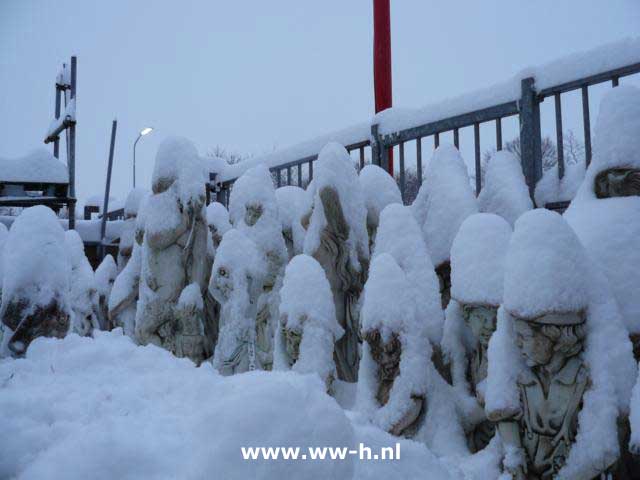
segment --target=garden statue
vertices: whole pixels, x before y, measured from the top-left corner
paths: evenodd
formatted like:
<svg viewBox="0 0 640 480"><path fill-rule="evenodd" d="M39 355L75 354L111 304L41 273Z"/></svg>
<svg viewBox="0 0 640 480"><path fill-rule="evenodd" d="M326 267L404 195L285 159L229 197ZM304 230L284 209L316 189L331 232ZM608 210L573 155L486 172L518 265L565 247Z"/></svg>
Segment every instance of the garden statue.
<svg viewBox="0 0 640 480"><path fill-rule="evenodd" d="M469 216L463 223L454 240L451 250L452 282L452 300L447 308L442 348L450 368L452 383L461 399L472 395L476 402L464 402L470 409L464 413L470 451L476 452L486 447L495 433L495 425L484 416L484 397L488 367L488 356L487 351L490 339L496 329L497 311L502 302L504 262L512 230L506 220L494 214L481 213Z"/></svg>
<svg viewBox="0 0 640 480"><path fill-rule="evenodd" d="M422 222L423 234L434 266L440 282L442 308L445 309L450 300L451 277L450 250L454 239L462 223L468 216L478 212L477 200L470 187L467 169L463 159L458 150L452 145L440 145L434 152L431 160L425 172L423 184L421 190L412 207L417 220Z"/></svg>
<svg viewBox="0 0 640 480"><path fill-rule="evenodd" d="M526 212L516 223L505 261L503 305L498 314L498 327L489 344L489 371L487 382L486 408L489 419L496 421L507 452L523 452L518 464L511 455L505 466L514 477L532 479L571 478L588 480L614 471L619 454L617 419L630 394L631 386L622 387L622 382L632 385L635 368L631 356L631 347L616 309L603 308L588 256L575 234L559 214L542 209ZM631 378L623 379L621 373Z"/></svg>
<svg viewBox="0 0 640 480"><path fill-rule="evenodd" d="M367 229L369 237L369 246L372 251L379 223L380 214L387 205L395 203L402 205L402 196L395 179L383 169L377 165L369 164L362 169L359 174L359 182L362 188L367 215Z"/></svg>
<svg viewBox="0 0 640 480"><path fill-rule="evenodd" d="M282 234L284 238L289 260L302 252L304 244L304 239L306 231L302 224L302 219L309 208L310 199L308 193L303 189L297 186L284 186L276 189L275 193L278 209L278 217L280 220L282 228Z"/></svg>
<svg viewBox="0 0 640 480"><path fill-rule="evenodd" d="M576 233L592 258L598 262L607 278L620 309L634 346L636 361L640 360L640 251L638 244L640 232L640 89L632 86L622 86L612 89L603 97L594 133L593 159L586 172L584 181L564 216Z"/></svg>
<svg viewBox="0 0 640 480"><path fill-rule="evenodd" d="M323 270L316 260L304 253L294 257L286 269L281 294L279 330L276 331L274 360L274 368L281 370L291 369L299 373L317 373L324 382L328 393L332 394L336 371L333 355L335 341L344 333L335 317L335 308L330 287Z"/></svg>
<svg viewBox="0 0 640 480"><path fill-rule="evenodd" d="M305 239L304 252L317 260L323 268L332 290L337 320L346 333L335 343L335 358L338 376L342 381L357 382L359 355L360 327L358 307L359 298L367 275L369 254L368 241L366 226L366 214L361 187L347 151L339 144L329 143L321 151L318 158L314 179L313 210Z"/></svg>
<svg viewBox="0 0 640 480"><path fill-rule="evenodd" d="M4 275L2 286L2 304L0 308L0 317L4 336L1 355L23 356L33 340L40 336L63 338L70 330L70 314L69 285L71 268L65 242L65 234L55 213L45 206L34 206L23 211L14 222L6 240L5 249L12 254L4 256L3 265L4 272L20 272L19 275Z"/></svg>
<svg viewBox="0 0 640 480"><path fill-rule="evenodd" d="M183 290L179 298L175 311L176 318L175 347L175 355L180 358L185 357L190 358L196 365L200 365L203 361L211 356L213 352L213 344L210 343L205 335L204 324L204 305L199 284L193 282Z"/></svg>
<svg viewBox="0 0 640 480"><path fill-rule="evenodd" d="M142 271L140 285L140 298L136 315L136 335L141 344L153 343L171 351L175 350L175 306L184 287L194 282L204 288L207 264L203 260L207 252L207 230L204 209L205 198L203 170L196 149L187 139L169 138L160 145L156 159L152 182L152 193L145 205L145 229L142 251Z"/></svg>
<svg viewBox="0 0 640 480"><path fill-rule="evenodd" d="M126 199L124 207L124 220L119 240L117 261L118 269L118 273L124 269L132 254L134 246L134 239L136 228L136 219L141 203L148 194L145 189L137 188L133 188L129 193Z"/></svg>
<svg viewBox="0 0 640 480"><path fill-rule="evenodd" d="M280 221L278 217L278 210L273 182L268 169L262 164L246 171L234 184L230 198L230 216L233 226L252 240L261 251L267 266L267 272L263 278L262 293L259 299L256 323L256 354L262 369L271 370L273 362L273 342L278 316L279 290L285 266L288 258Z"/></svg>
<svg viewBox="0 0 640 480"><path fill-rule="evenodd" d="M266 260L254 242L238 230L232 229L225 233L217 251L210 278L209 290L214 299L221 304L218 338L213 359L213 365L223 375L230 375L257 369L264 369L256 350L257 334L256 316L259 297L262 293L263 279L267 272Z"/></svg>

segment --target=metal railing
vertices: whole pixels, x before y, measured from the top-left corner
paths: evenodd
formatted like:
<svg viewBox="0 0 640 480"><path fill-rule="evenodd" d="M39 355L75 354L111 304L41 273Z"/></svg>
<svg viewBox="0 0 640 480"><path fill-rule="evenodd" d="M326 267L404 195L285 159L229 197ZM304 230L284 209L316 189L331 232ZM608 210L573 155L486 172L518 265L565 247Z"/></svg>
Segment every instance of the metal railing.
<svg viewBox="0 0 640 480"><path fill-rule="evenodd" d="M533 200L536 183L542 178L542 136L540 106L546 98L554 98L558 174L561 179L565 173L565 163L563 141L562 105L561 96L569 92L580 91L582 100L582 120L584 136L585 166L589 166L592 156L591 123L589 99L589 87L608 82L614 87L618 86L620 78L640 73L640 62L545 88L536 91L534 77L522 78L520 97L509 101L384 134L380 134L380 124L372 124L370 138L345 146L349 152L359 151L358 165L361 169L365 162L365 148L370 148L371 162L388 170L389 151L395 147L399 149L398 183L405 202L407 168L405 160L406 143L415 142L416 166L418 181L423 181L423 139L433 137L434 148L439 145L441 134L452 132L455 146L460 149L460 128L473 127L475 183L476 194L480 193L482 186L481 125L493 122L495 126L495 142L497 151L503 149L503 119L518 115L519 127L520 156L525 179ZM303 185L304 179L313 179L313 162L318 159L316 154L278 165L270 168L278 187L285 185ZM228 206L229 194L235 178L219 184L217 190L217 200ZM307 176L303 176L303 169L306 165Z"/></svg>

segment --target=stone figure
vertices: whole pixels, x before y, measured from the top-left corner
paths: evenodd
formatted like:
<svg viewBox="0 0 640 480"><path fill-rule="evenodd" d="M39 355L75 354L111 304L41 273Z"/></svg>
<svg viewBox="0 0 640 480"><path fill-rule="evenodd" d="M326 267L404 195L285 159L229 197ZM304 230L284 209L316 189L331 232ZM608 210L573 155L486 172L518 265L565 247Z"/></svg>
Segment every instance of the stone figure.
<svg viewBox="0 0 640 480"><path fill-rule="evenodd" d="M273 362L273 341L278 318L279 290L285 265L288 259L281 223L278 217L278 209L273 181L267 168L263 164L246 171L234 184L230 198L230 216L234 227L252 239L262 253L267 265L267 272L263 279L262 291L257 308L256 329L256 354L262 369L271 370Z"/></svg>
<svg viewBox="0 0 640 480"><path fill-rule="evenodd" d="M310 199L308 193L303 189L297 186L284 186L276 189L275 193L278 209L278 217L281 223L282 229L282 234L285 241L288 257L289 261L296 255L302 253L306 231L302 224L302 219L309 208Z"/></svg>
<svg viewBox="0 0 640 480"><path fill-rule="evenodd" d="M207 264L203 260L207 255L207 230L204 212L205 195L203 178L199 178L200 160L194 146L186 139L167 139L159 148L152 183L152 194L145 204L145 230L142 252L142 272L140 286L140 299L136 316L136 334L141 344L153 343L174 352L175 346L175 307L184 286L194 282L204 288Z"/></svg>
<svg viewBox="0 0 640 480"><path fill-rule="evenodd" d="M516 478L538 479L571 478L587 480L616 472L619 453L618 419L628 401L633 379L625 380L622 375L635 376L630 345L617 310L604 300L596 276L597 272L574 232L559 214L542 209L528 211L517 220L505 261L503 303L498 314L498 326L490 341L486 401L487 418L498 422L498 429L507 452L521 451L521 462L505 461L505 467Z"/></svg>
<svg viewBox="0 0 640 480"><path fill-rule="evenodd" d="M488 344L496 328L498 306L502 303L504 263L512 231L510 226L504 218L495 214L481 213L469 216L462 224L452 244L451 259L452 300L447 307L442 349L451 371L451 383L463 399L470 394L475 400L464 413L469 449L476 452L486 447L495 433L495 425L484 416L484 395L486 379L488 372Z"/></svg>
<svg viewBox="0 0 640 480"><path fill-rule="evenodd" d="M133 239L134 242L131 257L123 269L118 275L115 280L109 298L109 319L114 328L119 327L123 329L123 333L136 341L135 328L135 322L137 305L139 297L143 240L144 238L144 199L136 218Z"/></svg>
<svg viewBox="0 0 640 480"><path fill-rule="evenodd" d="M333 384L336 377L336 369L333 357L335 340L345 333L336 320L332 293L324 271L318 262L308 255L301 254L294 257L286 268L281 294L279 329L276 333L274 351L274 369L283 370L291 369L299 373L315 373L324 381L328 393L333 395Z"/></svg>
<svg viewBox="0 0 640 480"><path fill-rule="evenodd" d="M125 201L124 210L124 220L119 240L117 261L118 273L124 269L132 254L134 246L134 239L136 227L136 219L141 203L148 194L146 190L139 188L134 188L129 193Z"/></svg>
<svg viewBox="0 0 640 480"><path fill-rule="evenodd" d="M210 279L209 292L221 306L218 340L215 349L213 360L214 367L223 375L231 375L257 369L263 369L261 362L262 358L258 356L256 349L257 326L256 322L258 299L262 292L263 279L267 271L266 262L261 252L252 240L236 229L231 229L225 234L217 252Z"/></svg>
<svg viewBox="0 0 640 480"><path fill-rule="evenodd" d="M213 352L213 344L207 341L204 328L204 306L199 284L193 282L183 290L176 306L175 313L176 317L175 330L175 355L180 358L185 357L190 358L196 365L200 365L203 361L211 356Z"/></svg>

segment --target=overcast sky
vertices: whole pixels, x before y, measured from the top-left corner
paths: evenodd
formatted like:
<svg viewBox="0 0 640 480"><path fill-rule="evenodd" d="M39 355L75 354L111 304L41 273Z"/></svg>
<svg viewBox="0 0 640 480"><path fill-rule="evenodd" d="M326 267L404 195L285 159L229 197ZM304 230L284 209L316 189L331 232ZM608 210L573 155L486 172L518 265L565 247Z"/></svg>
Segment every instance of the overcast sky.
<svg viewBox="0 0 640 480"><path fill-rule="evenodd" d="M73 54L78 56L77 192L80 199L103 191L111 121L116 116L119 122L112 192L121 199L131 187L132 145L140 128L151 124L157 130L137 145L138 183L148 186L157 144L168 134L187 135L203 153L217 145L245 154L259 154L369 119L373 112L372 71L372 0L168 1L0 0L0 157L19 157L40 146L54 111L54 79L60 65ZM640 33L640 2L636 0L458 0L391 0L394 106L416 107L506 80L523 68Z"/></svg>

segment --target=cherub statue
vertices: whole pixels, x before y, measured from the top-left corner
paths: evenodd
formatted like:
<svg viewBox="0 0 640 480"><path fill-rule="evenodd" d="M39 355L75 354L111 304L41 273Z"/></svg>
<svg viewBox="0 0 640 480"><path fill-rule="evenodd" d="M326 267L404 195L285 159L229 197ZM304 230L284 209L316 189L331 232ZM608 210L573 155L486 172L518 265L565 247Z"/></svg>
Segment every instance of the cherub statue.
<svg viewBox="0 0 640 480"><path fill-rule="evenodd" d="M98 297L93 270L84 252L84 244L77 231L68 229L65 233L65 244L71 268L69 299L71 303L71 330L81 336L89 336L94 329L100 329L97 307L98 303Z"/></svg>
<svg viewBox="0 0 640 480"><path fill-rule="evenodd" d="M346 333L335 344L335 357L338 376L343 381L356 382L358 373L360 329L358 302L366 278L369 257L368 238L366 227L366 210L361 189L356 172L344 147L336 143L329 143L320 151L315 172L313 210L305 239L304 252L317 260L323 268L330 284L333 295L337 320Z"/></svg>
<svg viewBox="0 0 640 480"><path fill-rule="evenodd" d="M336 376L336 370L333 358L334 343L344 332L336 320L332 294L323 269L311 256L301 254L294 257L286 268L281 295L279 331L276 331L274 360L274 369L289 369L301 373L317 373L324 382L329 394L333 394L333 383Z"/></svg>
<svg viewBox="0 0 640 480"><path fill-rule="evenodd" d="M563 478L592 479L599 475L612 473L619 455L617 420L623 404L627 404L631 388L621 385L628 382L619 373L633 377L634 368L630 343L624 334L624 328L615 308L602 308L602 292L596 290L593 266L575 234L558 214L540 209L525 213L516 223L505 261L503 305L498 314L498 328L490 340L486 403L488 418L498 422L500 434L508 452L521 452L520 462L508 461L505 466L516 478L539 479ZM611 352L611 344L616 344L616 352Z"/></svg>
<svg viewBox="0 0 640 480"><path fill-rule="evenodd" d="M8 349L8 353L14 356L23 356L33 340L41 336L63 338L70 329L69 281L71 269L65 243L65 234L54 212L45 206L34 206L23 211L13 224L6 241L4 249L12 254L6 255L3 261L4 276L2 288L2 304L0 308L0 318L3 324L4 336L3 343ZM6 275L6 272L14 272L14 275Z"/></svg>
<svg viewBox="0 0 640 480"><path fill-rule="evenodd" d="M138 215L136 216L135 227L133 237L133 247L131 256L124 268L118 275L115 280L109 298L109 319L112 326L123 328L123 333L136 341L135 328L135 323L137 303L139 298L139 291L141 271L142 250L144 235L144 207L146 198L141 201Z"/></svg>
<svg viewBox="0 0 640 480"><path fill-rule="evenodd" d="M434 151L433 156L425 173L421 191L426 192L417 198L413 208L416 218L424 219L422 226L424 237L439 279L442 304L444 310L450 301L451 278L450 251L454 239L462 223L468 216L478 212L478 206L475 196L471 190L466 166L462 157L457 149L452 145L441 145Z"/></svg>
<svg viewBox="0 0 640 480"><path fill-rule="evenodd" d="M136 335L141 344L153 343L172 351L175 347L175 306L184 287L194 281L204 288L206 277L206 264L200 260L207 256L207 230L204 209L205 198L203 169L195 147L187 139L171 138L164 141L159 147L152 182L152 193L145 204L145 230L142 253L142 272L140 286L140 298L136 315Z"/></svg>
<svg viewBox="0 0 640 480"><path fill-rule="evenodd" d="M175 311L176 318L175 347L175 355L180 358L185 357L190 358L196 365L200 365L203 361L212 355L213 345L207 341L204 329L204 305L199 284L193 282L183 290L179 298Z"/></svg>
<svg viewBox="0 0 640 480"><path fill-rule="evenodd" d="M640 284L640 250L637 246L640 235L640 156L640 89L632 86L622 86L612 89L603 97L594 131L593 159L587 170L582 184L566 213L565 217L576 233L592 258L598 262L610 284L633 343L636 361L640 360L640 296L637 289Z"/></svg>
<svg viewBox="0 0 640 480"><path fill-rule="evenodd" d="M394 178L383 169L376 165L371 164L364 167L360 172L358 178L362 188L365 204L367 211L367 229L369 237L369 246L371 250L373 249L380 218L380 214L387 205L396 203L402 205L402 196Z"/></svg>
<svg viewBox="0 0 640 480"><path fill-rule="evenodd" d="M257 334L256 322L258 299L262 291L263 279L267 272L267 265L262 253L251 239L235 228L226 232L218 249L210 277L209 292L221 306L219 333L213 359L214 366L222 375L230 375L257 369L264 369L256 350Z"/></svg>
<svg viewBox="0 0 640 480"><path fill-rule="evenodd" d="M259 299L257 318L256 347L261 366L267 370L271 369L273 362L273 340L278 316L279 290L285 265L288 259L286 247L282 234L281 222L278 218L278 211L273 181L267 168L263 165L259 165L246 171L234 184L230 198L230 217L235 228L242 232L253 240L262 253L267 266L267 272L263 278L262 293Z"/></svg>
<svg viewBox="0 0 640 480"><path fill-rule="evenodd" d="M482 213L472 215L465 220L454 240L451 250L452 282L452 299L447 308L442 348L451 372L452 384L467 407L464 417L470 451L476 452L486 447L494 434L496 426L485 418L484 411L484 393L488 368L488 344L496 328L497 312L502 301L504 262L512 230L506 220L494 214ZM476 400L470 403L469 394Z"/></svg>

